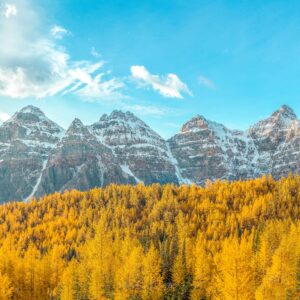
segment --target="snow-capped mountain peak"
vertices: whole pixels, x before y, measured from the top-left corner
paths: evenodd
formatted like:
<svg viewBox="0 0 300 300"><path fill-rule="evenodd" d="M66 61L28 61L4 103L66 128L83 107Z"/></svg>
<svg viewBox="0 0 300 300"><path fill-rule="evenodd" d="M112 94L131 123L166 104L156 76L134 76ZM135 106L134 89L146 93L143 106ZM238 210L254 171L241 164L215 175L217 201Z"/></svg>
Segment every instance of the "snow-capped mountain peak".
<svg viewBox="0 0 300 300"><path fill-rule="evenodd" d="M89 134L89 133L88 129L84 125L80 119L76 118L75 118L70 125L66 132L66 136L73 135L85 135Z"/></svg>
<svg viewBox="0 0 300 300"><path fill-rule="evenodd" d="M43 112L39 108L32 106L27 106L17 112L7 121L0 126L0 174L6 174L0 181L0 186L3 191L0 195L0 200L22 199L26 199L36 191L37 186L47 162L49 154L57 145L64 134L64 130L54 122L47 118Z"/></svg>
<svg viewBox="0 0 300 300"><path fill-rule="evenodd" d="M277 116L284 119L291 120L295 120L298 118L293 110L293 109L286 105L282 105L279 109L272 114L272 117L277 117Z"/></svg>
<svg viewBox="0 0 300 300"><path fill-rule="evenodd" d="M208 120L204 118L204 117L200 115L197 115L183 125L181 129L182 134L183 133L187 132L194 131L194 132L200 130L209 128L208 127Z"/></svg>
<svg viewBox="0 0 300 300"><path fill-rule="evenodd" d="M252 136L258 137L278 135L279 131L286 131L293 123L298 122L297 117L293 110L289 107L287 105L283 105L277 110L269 117L265 119L260 121L249 128L249 134Z"/></svg>
<svg viewBox="0 0 300 300"><path fill-rule="evenodd" d="M99 121L89 126L90 131L103 143L109 146L132 145L139 143L140 144L146 143L147 144L157 144L157 140L162 141L164 140L145 123L140 119L130 112L123 112L118 110L114 110L110 115L103 115Z"/></svg>
<svg viewBox="0 0 300 300"><path fill-rule="evenodd" d="M33 114L39 116L45 116L45 115L41 109L37 107L32 105L27 105L29 106L26 106L19 111L19 113L26 113Z"/></svg>
<svg viewBox="0 0 300 300"><path fill-rule="evenodd" d="M298 172L300 168L300 123L292 109L284 105L267 118L255 124L246 131L232 130L221 124L207 119L201 115L197 115L183 125L181 131L167 141L131 112L114 111L110 114L105 114L94 124L86 126L76 117L66 132L58 125L52 121L37 107L28 106L15 113L12 118L0 126L0 201L27 199L56 191L75 188L83 190L112 183L135 184L141 182L145 184L160 183L191 183L204 184L206 180L250 178L270 173L277 178L290 172Z"/></svg>
<svg viewBox="0 0 300 300"><path fill-rule="evenodd" d="M131 112L124 112L116 110L109 115L103 115L99 121L89 126L90 132L102 143L111 149L117 158L122 166L127 165L122 169L128 171L127 173L135 177L138 182L143 182L147 184L151 182L177 182L177 178L174 172L175 168L170 160L166 143L159 134L154 131L145 123Z"/></svg>
<svg viewBox="0 0 300 300"><path fill-rule="evenodd" d="M30 105L25 107L19 111L15 113L12 117L1 125L2 130L0 133L0 141L5 142L17 140L26 143L26 141L34 141L37 143L49 143L54 145L60 140L64 133L64 129L54 122L45 116L45 115L39 108Z"/></svg>

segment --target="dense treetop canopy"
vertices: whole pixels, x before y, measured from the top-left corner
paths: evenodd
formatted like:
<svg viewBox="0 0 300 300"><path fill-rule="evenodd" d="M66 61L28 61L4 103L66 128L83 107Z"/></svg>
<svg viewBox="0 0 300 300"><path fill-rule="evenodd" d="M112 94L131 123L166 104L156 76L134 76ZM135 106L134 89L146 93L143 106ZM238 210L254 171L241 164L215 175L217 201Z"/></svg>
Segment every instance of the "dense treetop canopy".
<svg viewBox="0 0 300 300"><path fill-rule="evenodd" d="M297 299L300 294L300 176L290 176L277 181L269 177L245 181L206 183L205 187L192 186L158 185L147 186L111 185L105 188L81 192L75 190L58 193L27 203L10 203L0 206L0 299L280 299Z"/></svg>

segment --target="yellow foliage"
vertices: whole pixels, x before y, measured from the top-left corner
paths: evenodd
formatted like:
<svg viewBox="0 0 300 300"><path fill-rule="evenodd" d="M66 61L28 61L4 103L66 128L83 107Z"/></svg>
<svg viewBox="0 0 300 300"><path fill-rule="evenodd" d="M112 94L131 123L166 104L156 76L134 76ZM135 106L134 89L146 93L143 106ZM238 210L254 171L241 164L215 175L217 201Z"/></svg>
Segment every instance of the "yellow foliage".
<svg viewBox="0 0 300 300"><path fill-rule="evenodd" d="M145 186L113 185L84 192L74 190L47 196L29 203L10 203L0 206L0 299L40 300L159 299L233 299L237 300L266 299L300 299L300 176L291 176L276 181L266 176L260 179L232 182L207 182L206 187L192 186L159 185Z"/></svg>
<svg viewBox="0 0 300 300"><path fill-rule="evenodd" d="M6 300L11 299L13 291L13 289L12 284L8 276L4 274L4 275L0 273L0 300Z"/></svg>

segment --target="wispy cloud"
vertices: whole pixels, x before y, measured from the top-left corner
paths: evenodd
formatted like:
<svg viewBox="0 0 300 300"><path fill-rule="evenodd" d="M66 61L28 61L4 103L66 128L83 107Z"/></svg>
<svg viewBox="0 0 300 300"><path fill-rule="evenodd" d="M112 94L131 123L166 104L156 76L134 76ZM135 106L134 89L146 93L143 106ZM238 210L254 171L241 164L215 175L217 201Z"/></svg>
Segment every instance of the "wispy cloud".
<svg viewBox="0 0 300 300"><path fill-rule="evenodd" d="M101 53L98 52L95 47L92 47L91 50L91 55L96 58L101 58L102 57Z"/></svg>
<svg viewBox="0 0 300 300"><path fill-rule="evenodd" d="M2 112L0 112L0 123L2 123L6 121L11 117L8 113Z"/></svg>
<svg viewBox="0 0 300 300"><path fill-rule="evenodd" d="M6 18L8 19L17 15L17 7L15 5L6 3L1 7L0 8L2 11L2 15Z"/></svg>
<svg viewBox="0 0 300 300"><path fill-rule="evenodd" d="M122 108L126 110L129 110L140 114L141 115L149 115L158 117L166 115L168 113L168 109L162 107L145 105L132 105L122 104Z"/></svg>
<svg viewBox="0 0 300 300"><path fill-rule="evenodd" d="M50 32L42 24L42 18L36 12L33 7L21 0L15 0L16 8L22 12L18 18L14 18L8 21L4 18L0 18L0 95L13 98L19 99L31 97L42 98L59 94L65 94L72 93L82 97L88 97L97 101L121 97L122 80L115 78L107 72L103 71L104 61L100 60L96 61L83 61L73 60L67 50L58 43L60 37L67 33L63 27L54 26Z"/></svg>
<svg viewBox="0 0 300 300"><path fill-rule="evenodd" d="M92 76L87 76L89 77L88 81L79 81L79 84L86 84L82 88L78 89L76 93L80 96L87 98L86 100L92 101L99 100L117 100L127 97L121 93L121 89L124 87L124 83L120 79L116 78L106 80L102 80L105 75L104 73L100 73L93 78Z"/></svg>
<svg viewBox="0 0 300 300"><path fill-rule="evenodd" d="M208 78L202 75L200 75L199 77L198 75L198 80L199 84L207 87L211 89L215 89L216 87L214 82Z"/></svg>
<svg viewBox="0 0 300 300"><path fill-rule="evenodd" d="M58 25L54 25L51 29L50 31L52 36L56 39L61 39L65 36L70 34L70 31L63 27Z"/></svg>
<svg viewBox="0 0 300 300"><path fill-rule="evenodd" d="M132 77L137 81L140 86L151 86L155 90L159 92L162 96L170 98L183 98L182 93L186 93L192 95L185 83L183 83L177 75L171 73L164 77L158 75L154 75L149 72L144 66L132 66L131 71Z"/></svg>
<svg viewBox="0 0 300 300"><path fill-rule="evenodd" d="M98 73L102 68L104 63L100 61L95 63L91 63L87 61L71 61L68 53L48 40L41 40L30 49L26 60L26 64L18 61L18 64L11 66L0 66L0 95L7 96L14 98L27 98L29 97L42 98L49 96L53 96L59 93L66 94L72 93L84 97L92 98L98 100L110 98L120 98L122 94L118 91L124 86L122 82L116 78L104 79L105 73Z"/></svg>

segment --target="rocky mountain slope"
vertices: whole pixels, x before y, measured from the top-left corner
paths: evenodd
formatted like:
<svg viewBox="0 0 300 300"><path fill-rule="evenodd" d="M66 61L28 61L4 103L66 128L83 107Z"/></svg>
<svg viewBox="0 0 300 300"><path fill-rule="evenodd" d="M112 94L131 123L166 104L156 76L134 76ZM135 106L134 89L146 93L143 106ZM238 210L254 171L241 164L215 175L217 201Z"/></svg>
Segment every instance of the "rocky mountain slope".
<svg viewBox="0 0 300 300"><path fill-rule="evenodd" d="M0 126L0 202L15 200L26 200L52 192L75 188L83 190L112 183L136 184L140 182L145 184L158 183L189 183L204 184L206 180L226 179L231 180L255 177L270 173L276 178L292 172L298 172L300 168L300 123L292 109L284 105L274 112L270 117L255 124L246 131L230 130L221 124L207 120L199 114L183 125L180 132L166 141L146 124L130 112L113 111L110 115L104 115L95 123L89 126L84 126L79 119L75 119L66 131L45 116L38 107L28 106L20 110L9 120Z"/></svg>
<svg viewBox="0 0 300 300"><path fill-rule="evenodd" d="M145 184L150 184L154 182L165 183L171 182L178 183L178 179L174 165L166 143L162 138L147 125L130 112L113 111L110 115L103 115L100 120L89 127L90 132L97 138L99 142L111 149L118 161L123 171L134 177L137 182L141 182Z"/></svg>
<svg viewBox="0 0 300 300"><path fill-rule="evenodd" d="M37 190L36 197L56 191L62 191L68 189L76 188L80 190L87 190L99 186L103 186L112 183L117 183L132 184L136 183L133 177L122 171L111 149L102 144L97 141L96 137L92 135L79 119L75 119L72 123L62 139L48 157L48 161L42 173L41 179Z"/></svg>
<svg viewBox="0 0 300 300"><path fill-rule="evenodd" d="M0 202L14 199L18 200L30 198L35 194L39 180L47 162L50 153L56 146L64 134L64 130L55 123L48 119L40 109L29 105L13 115L11 119L4 123L0 128Z"/></svg>
<svg viewBox="0 0 300 300"><path fill-rule="evenodd" d="M192 182L199 184L203 184L206 179L227 179L231 180L239 178L246 178L258 176L259 172L256 165L257 151L253 141L246 132L231 130L222 125L208 120L198 115L182 126L181 132L177 134L168 141L171 151L176 158L183 177L187 178Z"/></svg>
<svg viewBox="0 0 300 300"><path fill-rule="evenodd" d="M300 123L292 109L285 105L276 111L268 118L257 123L248 130L248 134L253 140L259 154L257 162L258 167L261 171L261 173L272 173L277 178L290 172L295 172L299 171L300 155Z"/></svg>

